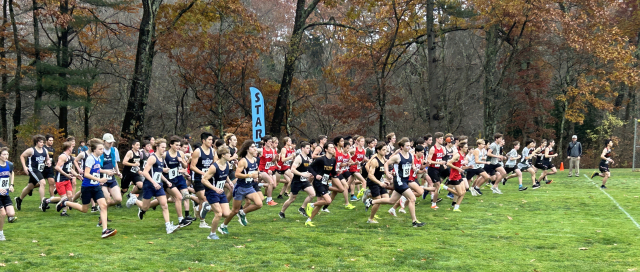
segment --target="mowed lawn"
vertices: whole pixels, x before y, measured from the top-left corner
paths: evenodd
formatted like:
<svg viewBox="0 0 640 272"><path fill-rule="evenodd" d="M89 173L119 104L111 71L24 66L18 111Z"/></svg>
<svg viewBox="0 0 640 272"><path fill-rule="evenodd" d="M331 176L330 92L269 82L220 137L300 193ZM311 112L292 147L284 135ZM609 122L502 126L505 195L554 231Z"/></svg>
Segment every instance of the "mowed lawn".
<svg viewBox="0 0 640 272"><path fill-rule="evenodd" d="M424 270L463 271L640 271L640 230L626 214L599 188L601 178L595 178L596 187L585 175L593 172L583 168L581 177L568 178L566 171L553 176L554 182L537 190L517 191L517 179L510 180L502 189L504 195L496 195L486 188L484 196L476 197L467 194L461 207L462 213L452 213L448 199L441 202L437 211L431 210L428 201L419 200L417 207L418 220L428 223L424 228L412 228L409 214L399 214L396 219L387 212L389 206L381 206L379 224L366 224L367 215L361 202L354 202L356 209L346 211L338 200L330 208L331 214L322 213L314 220L316 228L304 227L305 218L296 212L302 197L288 209L286 220L278 217L283 200L275 200L281 204L274 207L265 206L260 210L248 215L249 226L243 227L234 219L229 226L229 234L216 241L206 240L209 230L197 228L197 222L170 235L166 235L160 209L148 212L143 221L137 219L137 208L109 209L109 218L114 221L108 226L118 230L117 236L101 240L97 213L83 214L74 210L70 211L71 217L61 218L54 207L45 213L38 210L37 192L24 201L16 223L4 223L7 241L1 242L0 271L129 271L133 270L156 271L287 271L307 270L322 271L395 271ZM640 220L640 187L638 174L626 169L615 169L606 191L634 220ZM16 182L16 191L22 190L28 179L21 175ZM177 224L174 206L170 204L171 219Z"/></svg>

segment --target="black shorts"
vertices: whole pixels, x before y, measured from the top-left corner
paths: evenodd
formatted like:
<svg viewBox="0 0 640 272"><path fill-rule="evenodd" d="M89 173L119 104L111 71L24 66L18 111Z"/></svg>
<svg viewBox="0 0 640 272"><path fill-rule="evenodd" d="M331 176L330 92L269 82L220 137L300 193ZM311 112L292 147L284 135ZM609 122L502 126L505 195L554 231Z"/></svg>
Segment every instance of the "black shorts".
<svg viewBox="0 0 640 272"><path fill-rule="evenodd" d="M81 189L81 195L82 203L83 205L87 205L91 202L92 198L97 205L97 200L104 198L104 194L102 190L102 186L82 186Z"/></svg>
<svg viewBox="0 0 640 272"><path fill-rule="evenodd" d="M341 174L344 179L348 181L348 180L352 175L353 174L349 171L346 171Z"/></svg>
<svg viewBox="0 0 640 272"><path fill-rule="evenodd" d="M193 183L193 187L196 193L197 192L204 191L205 189L205 187L200 180L195 180L191 183Z"/></svg>
<svg viewBox="0 0 640 272"><path fill-rule="evenodd" d="M468 180L472 179L474 176L479 175L484 172L485 172L485 170L481 168L477 168L479 169L467 169L466 171L466 175Z"/></svg>
<svg viewBox="0 0 640 272"><path fill-rule="evenodd" d="M125 174L121 180L122 185L121 188L124 189L128 189L131 184L133 184L135 187L137 182L143 182L144 178L140 175L136 173L132 173L130 174Z"/></svg>
<svg viewBox="0 0 640 272"><path fill-rule="evenodd" d="M328 185L323 184L320 182L313 182L313 186L316 193L316 197L321 197L329 193L329 189Z"/></svg>
<svg viewBox="0 0 640 272"><path fill-rule="evenodd" d="M284 175L287 170L288 170L290 169L282 170L281 170L277 169L279 170L274 171L279 174Z"/></svg>
<svg viewBox="0 0 640 272"><path fill-rule="evenodd" d="M171 186L168 186L168 183L163 181L162 183L163 185L163 190L164 188L165 192L167 192L171 189L175 187L175 185L172 181L171 184Z"/></svg>
<svg viewBox="0 0 640 272"><path fill-rule="evenodd" d="M5 207L12 206L13 204L13 203L10 196L8 195L0 195L0 209L4 208Z"/></svg>
<svg viewBox="0 0 640 272"><path fill-rule="evenodd" d="M529 168L533 167L532 166L526 165L518 164L518 170L519 168L521 172L527 172Z"/></svg>
<svg viewBox="0 0 640 272"><path fill-rule="evenodd" d="M496 171L497 168L502 167L498 164L485 164L484 169L487 173L490 177L491 176L495 175Z"/></svg>
<svg viewBox="0 0 640 272"><path fill-rule="evenodd" d="M308 187L312 186L311 185L308 181L300 181L299 178L294 178L293 182L291 184L291 194L296 195L301 191L302 191Z"/></svg>
<svg viewBox="0 0 640 272"><path fill-rule="evenodd" d="M453 186L460 185L462 181L462 179L458 179L460 180L449 180L448 185Z"/></svg>
<svg viewBox="0 0 640 272"><path fill-rule="evenodd" d="M443 180L449 177L450 175L450 168L443 168L443 167L439 169L440 176L442 180Z"/></svg>
<svg viewBox="0 0 640 272"><path fill-rule="evenodd" d="M256 192L261 192L261 187L260 187L258 182L254 181L253 180L252 185L253 187Z"/></svg>
<svg viewBox="0 0 640 272"><path fill-rule="evenodd" d="M514 166L515 167L504 167L505 170L507 174L514 172L517 168L518 170L518 168Z"/></svg>
<svg viewBox="0 0 640 272"><path fill-rule="evenodd" d="M29 183L36 185L38 184L40 180L44 180L45 179L42 173L36 169L29 169Z"/></svg>
<svg viewBox="0 0 640 272"><path fill-rule="evenodd" d="M42 172L43 177L46 179L50 178L54 178L55 176L54 172L53 167L45 167L43 171Z"/></svg>
<svg viewBox="0 0 640 272"><path fill-rule="evenodd" d="M369 182L368 181L367 186L369 189L373 198L386 194L388 194L388 190L382 187L376 183L372 182Z"/></svg>
<svg viewBox="0 0 640 272"><path fill-rule="evenodd" d="M555 166L555 165L551 163L546 164L542 165L545 167L544 170L548 170L556 167Z"/></svg>
<svg viewBox="0 0 640 272"><path fill-rule="evenodd" d="M602 173L610 172L608 165L599 165L599 171Z"/></svg>
<svg viewBox="0 0 640 272"><path fill-rule="evenodd" d="M439 168L437 168L429 167L427 171L428 175L431 179L433 183L438 183L442 181Z"/></svg>

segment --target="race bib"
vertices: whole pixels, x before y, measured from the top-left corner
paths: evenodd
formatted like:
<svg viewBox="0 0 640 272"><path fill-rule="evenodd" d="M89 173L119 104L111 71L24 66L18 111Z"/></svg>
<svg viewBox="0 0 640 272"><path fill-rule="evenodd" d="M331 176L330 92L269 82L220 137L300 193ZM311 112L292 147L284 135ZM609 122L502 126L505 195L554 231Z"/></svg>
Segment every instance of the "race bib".
<svg viewBox="0 0 640 272"><path fill-rule="evenodd" d="M265 169L268 169L274 166L274 163L272 162L267 162L265 165Z"/></svg>
<svg viewBox="0 0 640 272"><path fill-rule="evenodd" d="M303 182L307 182L308 180L306 177L302 176L300 176L300 181Z"/></svg>
<svg viewBox="0 0 640 272"><path fill-rule="evenodd" d="M38 171L42 172L44 170L45 166L45 164L41 163L39 164L38 165Z"/></svg>
<svg viewBox="0 0 640 272"><path fill-rule="evenodd" d="M104 175L102 176L108 180L111 180L112 178L112 176L106 174L102 174Z"/></svg>
<svg viewBox="0 0 640 272"><path fill-rule="evenodd" d="M224 189L224 186L226 182L226 180L221 180L223 181L217 181L215 187L219 189Z"/></svg>
<svg viewBox="0 0 640 272"><path fill-rule="evenodd" d="M92 173L92 176L99 179L101 178L101 174L98 172L94 173ZM91 179L90 184L99 184L99 181L93 180L92 181Z"/></svg>
<svg viewBox="0 0 640 272"><path fill-rule="evenodd" d="M132 166L130 171L133 173L137 173L139 171L139 167L135 166Z"/></svg>
<svg viewBox="0 0 640 272"><path fill-rule="evenodd" d="M0 178L0 188L3 189L7 190L7 192L10 186L9 179L8 177L6 178Z"/></svg>
<svg viewBox="0 0 640 272"><path fill-rule="evenodd" d="M284 164L286 166L291 166L292 162L292 160L288 160L290 161L285 161Z"/></svg>
<svg viewBox="0 0 640 272"><path fill-rule="evenodd" d="M441 165L440 164L442 161L442 159L436 159L436 162L435 167L440 167Z"/></svg>
<svg viewBox="0 0 640 272"><path fill-rule="evenodd" d="M66 173L70 173L72 169L72 164L67 164L66 170L65 171Z"/></svg>
<svg viewBox="0 0 640 272"><path fill-rule="evenodd" d="M174 169L169 169L168 175L170 180L171 180L177 177L178 175L178 168L172 168Z"/></svg>
<svg viewBox="0 0 640 272"><path fill-rule="evenodd" d="M162 182L161 177L163 175L159 172L155 172L153 175L153 179L156 183L160 183Z"/></svg>
<svg viewBox="0 0 640 272"><path fill-rule="evenodd" d="M325 185L329 185L328 184L329 175L328 174L324 174L322 177L321 183Z"/></svg>
<svg viewBox="0 0 640 272"><path fill-rule="evenodd" d="M406 178L409 177L411 169L411 165L409 164L406 164L402 165L402 177Z"/></svg>

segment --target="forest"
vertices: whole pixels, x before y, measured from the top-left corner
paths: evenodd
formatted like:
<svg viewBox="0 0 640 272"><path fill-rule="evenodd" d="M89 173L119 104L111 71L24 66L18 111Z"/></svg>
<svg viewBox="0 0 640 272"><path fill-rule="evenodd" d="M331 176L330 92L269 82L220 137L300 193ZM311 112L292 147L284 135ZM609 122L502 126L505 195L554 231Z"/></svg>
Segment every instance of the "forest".
<svg viewBox="0 0 640 272"><path fill-rule="evenodd" d="M3 0L0 33L0 64L2 92L0 96L0 139L11 148L13 158L31 143L31 134L50 133L61 139L69 134L79 139L98 137L107 132L114 134L125 148L128 140L149 135L160 137L190 133L196 142L200 132L235 133L242 140L251 136L251 105L249 87L261 89L266 105L266 129L270 135L306 140L322 135L363 135L380 139L390 132L413 138L440 131L477 138L489 138L496 132L504 133L508 141L534 139L555 139L561 158L566 157L566 146L575 133L585 148L583 167L595 167L605 139L615 141L616 167L631 167L635 121L640 115L639 86L640 0L627 0L221 0Z"/></svg>

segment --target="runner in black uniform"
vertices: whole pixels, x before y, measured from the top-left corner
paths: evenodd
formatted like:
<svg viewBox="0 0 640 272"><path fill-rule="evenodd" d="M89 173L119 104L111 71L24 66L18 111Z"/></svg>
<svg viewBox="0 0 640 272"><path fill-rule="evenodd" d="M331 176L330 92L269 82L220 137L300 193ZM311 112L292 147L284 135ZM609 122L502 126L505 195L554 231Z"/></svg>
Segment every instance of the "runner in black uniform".
<svg viewBox="0 0 640 272"><path fill-rule="evenodd" d="M386 143L379 143L375 148L376 154L370 159L365 168L367 170L366 174L368 178L367 181L367 186L371 194L371 198L375 200L383 198L389 198L388 190L384 187L389 187L389 182L383 181L384 171L384 165L386 161L385 157L388 151ZM373 221L375 221L375 214L379 208L380 204L375 204L377 205L373 205L371 214L374 214Z"/></svg>
<svg viewBox="0 0 640 272"><path fill-rule="evenodd" d="M599 169L600 173L594 172L591 176L592 179L597 176L603 177L602 186L599 188L604 189L608 189L605 185L608 179L611 175L610 174L609 165L611 165L615 162L611 158L611 149L613 145L612 140L608 139L605 142L605 147L602 152L600 156L601 160L599 164Z"/></svg>
<svg viewBox="0 0 640 272"><path fill-rule="evenodd" d="M336 150L333 143L325 143L323 148L326 153L324 156L320 157L313 161L308 169L315 178L313 182L313 187L318 201L314 203L307 203L306 212L309 217L305 223L306 226L314 227L315 226L312 221L318 213L323 205L327 205L331 203L331 199L329 193L329 180L331 176L336 176L336 161L335 156Z"/></svg>
<svg viewBox="0 0 640 272"><path fill-rule="evenodd" d="M54 142L54 137L51 135L45 135L45 143L44 148L48 154L48 158L43 171L42 172L43 177L48 181L50 197L54 197L56 193L55 184L55 176L53 167L55 163L53 159L54 157L55 150L53 146Z"/></svg>
<svg viewBox="0 0 640 272"><path fill-rule="evenodd" d="M326 154L325 147L324 147L326 144L328 139L327 136L323 135L320 135L318 138L318 142L317 146L313 151L312 156L311 156L313 161L314 160L323 156Z"/></svg>
<svg viewBox="0 0 640 272"><path fill-rule="evenodd" d="M554 152L553 148L555 144L554 140L549 140L547 146L544 151L543 155L542 164L543 170L544 170L539 179L540 181L543 180L543 179L548 181L544 183L549 184L553 182L553 180L548 180L547 179L547 175L552 175L557 173L557 170L555 166L551 161L551 160L559 155Z"/></svg>
<svg viewBox="0 0 640 272"><path fill-rule="evenodd" d="M22 153L20 157L24 172L29 174L29 182L22 192L20 196L15 198L16 207L20 212L22 200L37 186L40 186L39 191L41 203L40 208L43 212L48 209L48 205L45 200L45 192L46 180L41 172L44 171L45 165L49 160L48 154L44 148L45 137L41 135L35 135L33 138L34 147L29 148Z"/></svg>
<svg viewBox="0 0 640 272"><path fill-rule="evenodd" d="M194 150L191 160L190 169L192 173L192 181L193 187L198 198L199 204L201 209L203 203L206 202L205 190L204 186L201 182L202 177L214 161L214 151L212 147L213 143L213 134L204 131L201 135L202 146ZM210 229L210 227L203 218L200 221L200 228L205 228ZM199 208L196 206L196 216L199 217Z"/></svg>
<svg viewBox="0 0 640 272"><path fill-rule="evenodd" d="M304 190L307 194L307 196L298 210L302 215L307 216L305 208L315 195L315 192L309 181L313 179L313 175L309 172L308 168L311 163L311 159L309 156L310 148L310 144L306 142L302 142L300 145L300 154L295 157L291 167L291 171L294 176L291 185L291 194L288 200L284 203L279 215L283 220L285 217L285 212L289 205L295 201L299 192Z"/></svg>

